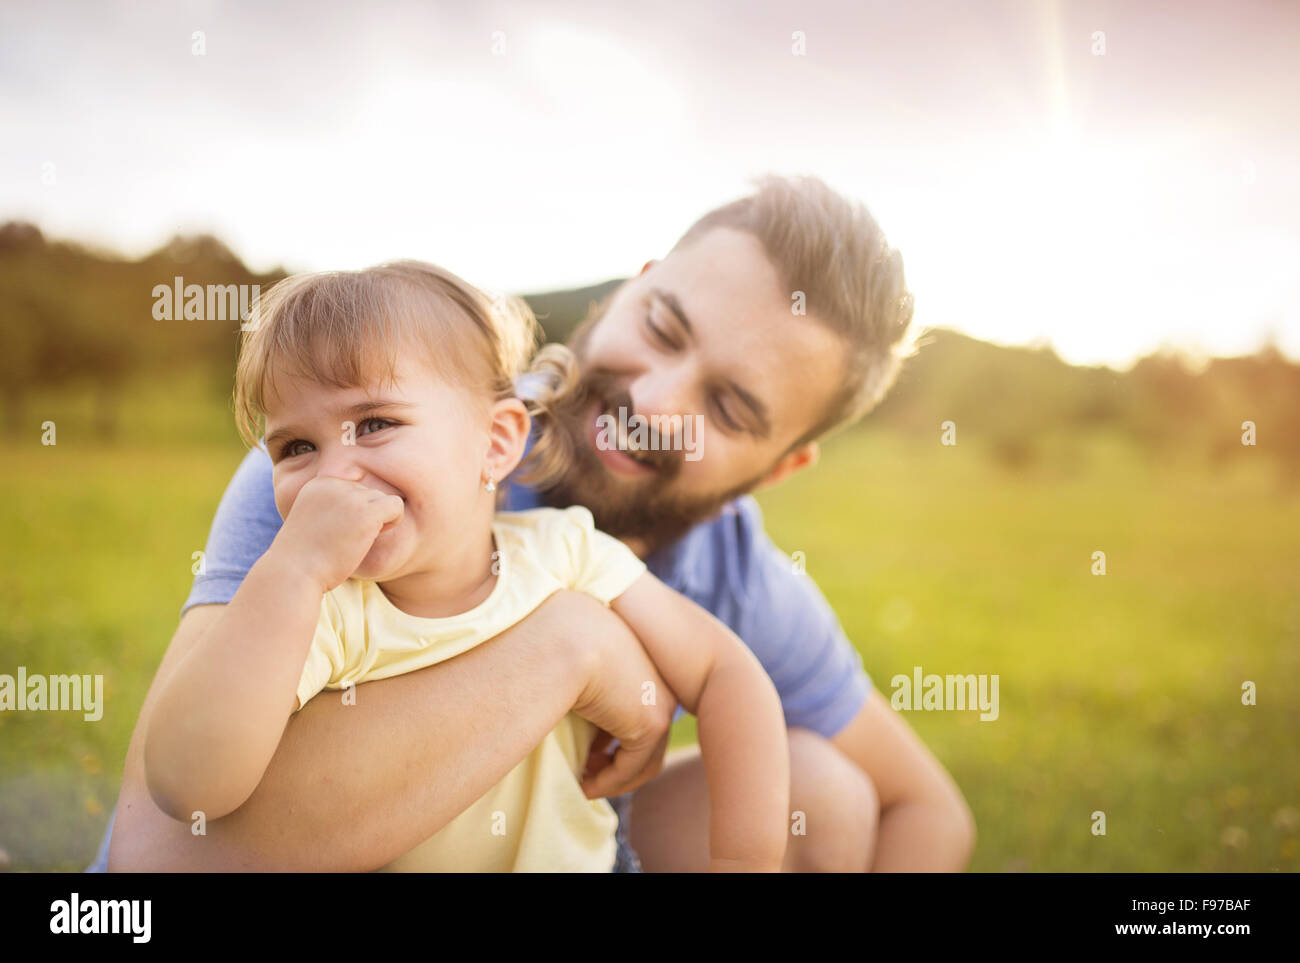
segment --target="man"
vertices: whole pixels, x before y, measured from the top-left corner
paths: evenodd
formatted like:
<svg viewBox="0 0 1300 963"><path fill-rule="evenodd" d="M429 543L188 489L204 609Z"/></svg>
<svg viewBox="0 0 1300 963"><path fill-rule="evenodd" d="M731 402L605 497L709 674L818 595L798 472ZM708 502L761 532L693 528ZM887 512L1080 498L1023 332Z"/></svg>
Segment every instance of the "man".
<svg viewBox="0 0 1300 963"><path fill-rule="evenodd" d="M803 814L788 846L785 868L792 871L959 870L973 849L974 820L951 778L871 684L822 595L766 537L752 492L816 464L819 437L860 417L880 400L912 345L912 309L900 261L867 211L812 178L766 178L754 195L715 210L696 223L661 262L652 262L617 290L571 339L583 379L577 402L554 414L567 429L575 467L555 486L537 493L513 485L507 508L583 503L601 528L627 542L662 580L716 614L752 648L777 686L790 728L792 811ZM141 713L127 756L107 863L112 870L227 869L370 869L388 862L438 830L508 772L571 709L588 718L620 745L611 763L595 752L593 792L620 795L620 865L656 871L697 871L708 864L707 788L698 749L662 758L673 706L640 704L644 681L663 682L622 622L590 598L561 592L514 629L446 664L358 687L355 706L318 698L293 717L261 786L240 810L199 830L157 811L144 786L141 737L159 684L202 634L279 529L267 456L254 450L238 470L214 519L206 561ZM649 446L599 431L602 415L672 426ZM690 420L702 457L691 457L673 433Z"/></svg>

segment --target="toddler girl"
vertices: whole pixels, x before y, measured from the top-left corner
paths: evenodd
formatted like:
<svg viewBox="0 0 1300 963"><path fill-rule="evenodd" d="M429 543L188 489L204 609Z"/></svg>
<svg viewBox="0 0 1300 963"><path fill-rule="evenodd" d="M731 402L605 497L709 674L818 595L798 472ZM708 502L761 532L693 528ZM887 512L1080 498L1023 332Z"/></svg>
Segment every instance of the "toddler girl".
<svg viewBox="0 0 1300 963"><path fill-rule="evenodd" d="M241 346L234 399L241 433L253 445L261 434L273 464L273 487L283 526L211 630L167 680L149 724L144 753L148 786L157 804L175 819L219 818L239 808L259 784L291 715L313 697L358 700L357 684L412 671L454 657L510 628L559 589L584 591L612 607L631 627L682 706L697 715L711 803L711 864L714 869L778 870L783 857L788 823L788 754L782 708L771 681L745 645L713 616L660 583L626 545L594 529L590 512L581 507L497 513L495 490L522 460L535 416L537 431L528 463L534 483L545 484L567 468L562 442L545 411L577 382L571 354L558 345L542 350L531 370L541 389L526 405L513 388L536 341L536 322L521 301L488 297L443 269L408 260L361 271L294 276L268 291ZM609 871L614 861L617 818L606 799L587 799L579 784L596 730L572 712L506 777L440 831L384 868L426 871ZM648 685L629 700L672 698Z"/></svg>

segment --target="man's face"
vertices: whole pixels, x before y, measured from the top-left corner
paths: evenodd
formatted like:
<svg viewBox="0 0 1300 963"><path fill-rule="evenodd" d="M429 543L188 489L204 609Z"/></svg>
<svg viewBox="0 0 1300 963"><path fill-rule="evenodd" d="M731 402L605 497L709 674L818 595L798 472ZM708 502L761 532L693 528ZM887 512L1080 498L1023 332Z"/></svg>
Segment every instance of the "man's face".
<svg viewBox="0 0 1300 963"><path fill-rule="evenodd" d="M602 315L585 323L570 342L581 368L583 388L576 402L556 414L572 437L578 461L563 480L543 496L552 505L582 504L591 509L597 526L615 536L641 540L650 550L676 538L735 497L805 461L809 452L787 454L791 446L820 419L842 376L844 353L841 338L816 319L792 313L793 292L784 289L758 240L746 232L717 227L619 287ZM607 412L617 424L621 406L627 420L678 417L693 421L694 438L658 437L658 449L633 455L608 446L597 419ZM698 453L686 458L692 444Z"/></svg>

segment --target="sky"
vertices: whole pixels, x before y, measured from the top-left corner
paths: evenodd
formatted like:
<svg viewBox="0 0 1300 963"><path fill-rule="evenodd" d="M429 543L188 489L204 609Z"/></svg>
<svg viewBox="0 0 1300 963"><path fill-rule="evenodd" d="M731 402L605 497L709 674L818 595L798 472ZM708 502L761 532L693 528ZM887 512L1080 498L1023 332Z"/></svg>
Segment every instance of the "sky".
<svg viewBox="0 0 1300 963"><path fill-rule="evenodd" d="M400 256L431 260L488 289L530 293L625 277L665 252L700 214L744 194L762 173L813 174L868 206L903 256L918 320L1003 344L1050 345L1070 362L1123 367L1152 350L1175 347L1194 356L1249 353L1269 341L1300 359L1300 3L1100 0L846 2L460 3L45 2L0 4L0 220L31 219L47 234L141 256L179 232L214 232L255 269L353 269Z"/></svg>

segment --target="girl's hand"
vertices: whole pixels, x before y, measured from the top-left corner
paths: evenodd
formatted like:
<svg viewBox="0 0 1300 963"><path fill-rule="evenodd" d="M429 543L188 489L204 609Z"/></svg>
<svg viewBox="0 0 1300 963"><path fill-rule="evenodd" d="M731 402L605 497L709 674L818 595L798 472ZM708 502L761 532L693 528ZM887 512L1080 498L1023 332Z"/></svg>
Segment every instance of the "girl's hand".
<svg viewBox="0 0 1300 963"><path fill-rule="evenodd" d="M283 526L266 554L274 553L280 562L314 580L323 595L342 583L356 571L383 530L401 520L405 502L398 496L385 493L347 479L329 476L319 476L307 482L298 493Z"/></svg>

